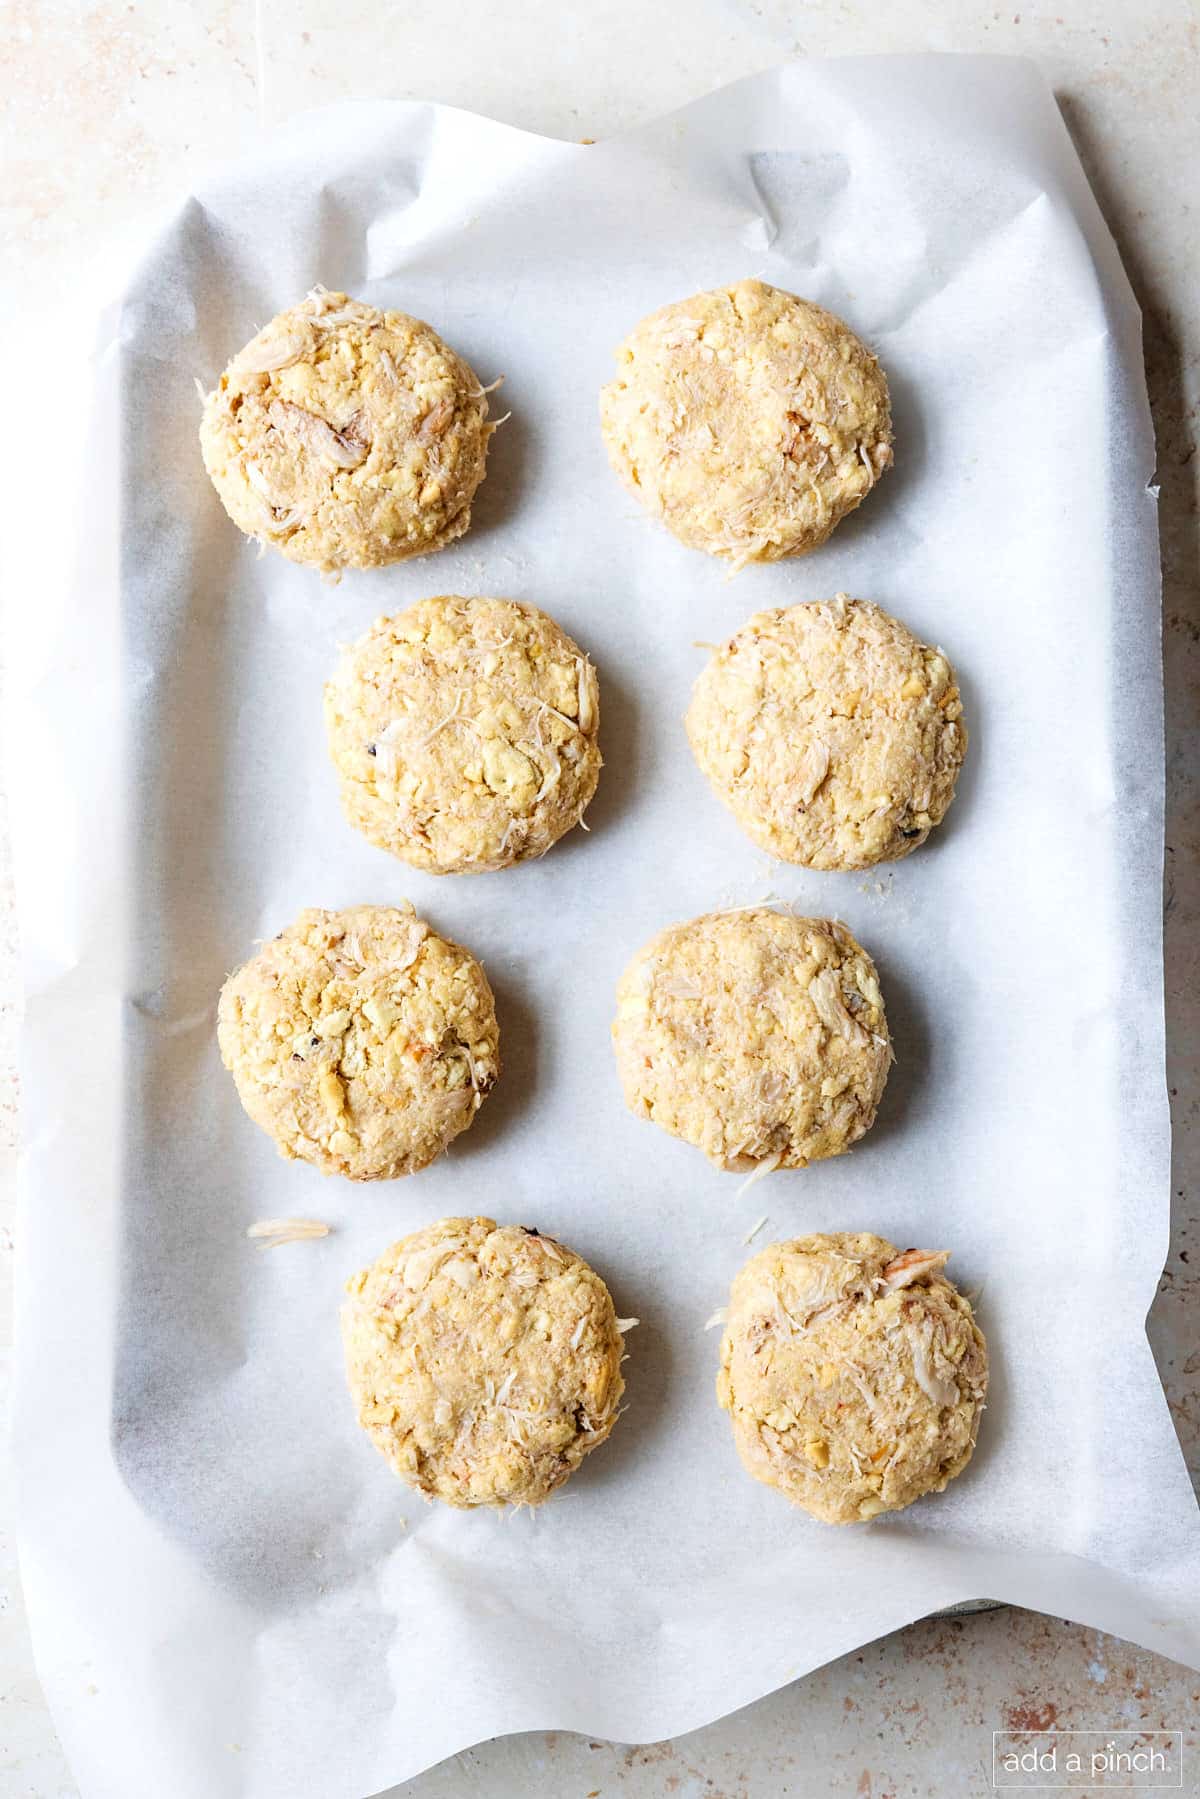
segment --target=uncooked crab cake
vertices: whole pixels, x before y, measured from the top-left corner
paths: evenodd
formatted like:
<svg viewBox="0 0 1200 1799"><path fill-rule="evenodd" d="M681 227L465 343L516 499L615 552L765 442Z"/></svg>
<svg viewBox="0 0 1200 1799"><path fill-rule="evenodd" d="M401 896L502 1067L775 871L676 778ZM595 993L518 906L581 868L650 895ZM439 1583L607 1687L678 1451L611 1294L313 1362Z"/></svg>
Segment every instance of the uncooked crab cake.
<svg viewBox="0 0 1200 1799"><path fill-rule="evenodd" d="M822 308L755 279L665 306L642 320L616 352L618 374L601 393L601 427L612 465L636 497L685 544L731 562L736 567L808 553L825 542L840 520L859 504L894 458L887 381L875 357L840 319Z"/></svg>
<svg viewBox="0 0 1200 1799"><path fill-rule="evenodd" d="M714 790L753 839L774 856L817 869L859 869L905 856L924 842L949 808L968 744L958 686L944 653L918 641L906 627L876 605L840 594L834 599L759 612L715 653L696 683L686 722L693 753Z"/></svg>
<svg viewBox="0 0 1200 1799"><path fill-rule="evenodd" d="M582 1259L549 1237L479 1217L446 1219L403 1239L349 1281L341 1319L348 1377L360 1424L400 1478L425 1495L459 1507L539 1504L567 1480L586 1455L606 1440L615 1423L622 1391L622 1331L636 1320L618 1320L606 1284Z"/></svg>
<svg viewBox="0 0 1200 1799"><path fill-rule="evenodd" d="M814 1234L765 1248L745 1265L733 1283L720 1355L717 1398L730 1415L737 1449L747 1471L826 1523L851 1523L903 1508L927 1493L940 1491L965 1468L973 1452L987 1388L987 1348L967 1300L941 1272L949 1254L912 1249L899 1254L891 1243L870 1233Z"/></svg>
<svg viewBox="0 0 1200 1799"><path fill-rule="evenodd" d="M871 1127L893 1057L878 979L871 959L842 924L757 908L707 915L660 932L635 956L619 982L613 1040L620 1077L629 1109L698 1147L718 1168L761 1172L798 1167L845 1151Z"/></svg>
<svg viewBox="0 0 1200 1799"><path fill-rule="evenodd" d="M499 1034L491 990L481 967L468 951L438 935L408 907L363 906L340 911L307 910L225 981L218 1009L219 1048L247 1114L272 1137L284 1158L306 1160L322 1172L362 1180L399 1178L425 1167L471 1122L500 1073Z"/></svg>
<svg viewBox="0 0 1200 1799"><path fill-rule="evenodd" d="M374 844L431 873L462 873L496 869L543 854L579 821L596 788L602 761L598 746L599 703L596 672L584 654L547 614L532 605L504 599L440 596L422 601L393 617L382 618L346 652L324 695L329 748L339 775L343 808L348 820Z"/></svg>
<svg viewBox="0 0 1200 1799"><path fill-rule="evenodd" d="M200 435L204 463L228 514L241 530L291 559L327 571L381 566L441 548L467 531L472 499L483 477L490 433L487 396L473 370L423 321L319 289L266 325L232 361L205 400Z"/></svg>

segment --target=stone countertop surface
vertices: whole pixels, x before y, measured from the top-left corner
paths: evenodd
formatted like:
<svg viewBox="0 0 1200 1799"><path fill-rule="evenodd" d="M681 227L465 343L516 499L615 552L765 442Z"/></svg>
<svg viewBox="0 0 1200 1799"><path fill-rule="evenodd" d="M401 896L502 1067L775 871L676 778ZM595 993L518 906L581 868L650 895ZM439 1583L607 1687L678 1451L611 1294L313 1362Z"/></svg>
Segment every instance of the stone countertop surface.
<svg viewBox="0 0 1200 1799"><path fill-rule="evenodd" d="M1197 516L1200 313L1194 210L1200 154L1200 16L1190 0L1054 0L1046 7L912 0L658 0L559 1L411 0L401 9L376 0L7 0L0 17L4 109L0 124L0 319L29 326L41 291L67 290L74 270L130 219L171 198L212 161L252 150L264 128L313 105L348 96L440 99L564 139L601 138L788 57L921 50L1021 53L1035 58L1050 80L1144 310L1147 374L1158 439L1164 595L1168 810L1165 886L1169 1068L1175 1135L1172 1250L1148 1327L1191 1469L1200 1470L1200 1028L1196 1003L1200 954L1200 740L1194 728L1200 673L1200 529ZM507 1738L468 1751L397 1789L391 1799L650 1799L772 1799L776 1796L967 1799L990 1792L993 1729L1176 1727L1185 1730L1184 1792L1200 1793L1200 1674L1068 1622L1010 1608L967 1618L926 1620L834 1663L737 1714L675 1743L626 1748L550 1732ZM11 1534L11 1476L0 1466L0 1799L74 1799L76 1791L33 1672ZM11 1261L17 1137L15 938L9 873L0 822L0 1386L7 1380L11 1321L6 1265Z"/></svg>

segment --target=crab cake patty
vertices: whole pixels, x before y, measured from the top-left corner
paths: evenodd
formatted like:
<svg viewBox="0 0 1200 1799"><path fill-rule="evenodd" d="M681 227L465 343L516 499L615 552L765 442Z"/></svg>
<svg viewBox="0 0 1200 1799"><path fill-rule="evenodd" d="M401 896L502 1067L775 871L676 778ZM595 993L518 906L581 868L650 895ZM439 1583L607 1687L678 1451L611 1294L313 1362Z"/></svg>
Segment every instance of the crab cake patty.
<svg viewBox="0 0 1200 1799"><path fill-rule="evenodd" d="M316 290L300 304L278 315L235 357L205 400L200 435L204 463L230 519L247 535L270 544L291 560L327 571L381 566L440 548L466 533L473 496L484 476L489 435L487 398L475 373L427 324L398 311L383 312L341 294Z"/></svg>
<svg viewBox="0 0 1200 1799"><path fill-rule="evenodd" d="M891 1243L870 1233L815 1234L770 1246L748 1261L733 1283L720 1356L717 1401L730 1414L737 1450L747 1471L826 1523L851 1523L901 1509L927 1493L940 1491L967 1465L974 1449L988 1381L987 1349L968 1302L941 1273L948 1253L911 1250L899 1254Z"/></svg>
<svg viewBox="0 0 1200 1799"><path fill-rule="evenodd" d="M601 393L601 428L613 467L637 498L685 544L741 566L808 553L826 541L841 518L858 505L893 459L888 385L877 360L840 319L818 306L752 279L663 307L643 320L616 351L617 376Z"/></svg>
<svg viewBox="0 0 1200 1799"><path fill-rule="evenodd" d="M892 1058L883 1003L873 962L844 926L831 920L801 918L763 908L707 915L662 931L635 956L619 982L612 1041L629 1109L702 1149L718 1168L745 1170L799 1167L844 1152L872 1126Z"/></svg>
<svg viewBox="0 0 1200 1799"><path fill-rule="evenodd" d="M486 1218L447 1218L404 1239L349 1281L341 1319L348 1377L360 1424L400 1478L427 1496L460 1507L540 1504L613 1429L622 1392L622 1337L608 1288L584 1261L552 1239Z"/></svg>
<svg viewBox="0 0 1200 1799"><path fill-rule="evenodd" d="M685 724L696 760L717 794L756 843L778 858L818 869L854 870L903 857L922 844L950 806L968 743L958 687L948 660L876 605L840 594L835 599L760 612L716 651L696 683Z"/></svg>
<svg viewBox="0 0 1200 1799"><path fill-rule="evenodd" d="M538 607L510 600L443 596L425 600L376 624L346 652L324 695L329 748L340 779L343 810L348 820L374 844L431 873L460 873L502 868L543 854L579 821L595 790L602 762L598 746L599 700L596 672L579 647Z"/></svg>
<svg viewBox="0 0 1200 1799"><path fill-rule="evenodd" d="M472 1120L500 1073L499 1034L491 990L480 965L466 950L436 934L409 908L358 906L340 912L308 909L227 979L217 1008L219 1048L247 1114L272 1137L284 1158L306 1160L322 1172L362 1180L397 1178L427 1166Z"/></svg>

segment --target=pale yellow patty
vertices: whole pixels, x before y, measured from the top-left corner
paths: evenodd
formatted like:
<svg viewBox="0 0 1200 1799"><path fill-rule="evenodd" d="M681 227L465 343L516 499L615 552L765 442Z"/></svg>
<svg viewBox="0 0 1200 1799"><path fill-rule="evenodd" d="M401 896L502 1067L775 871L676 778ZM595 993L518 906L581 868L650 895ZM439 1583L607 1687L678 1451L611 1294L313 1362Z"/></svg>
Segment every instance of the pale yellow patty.
<svg viewBox="0 0 1200 1799"><path fill-rule="evenodd" d="M538 1504L567 1480L586 1455L609 1436L619 1411L623 1341L606 1284L580 1258L548 1237L483 1218L449 1218L406 1238L349 1281L342 1325L348 1377L360 1424L400 1478L424 1494L457 1506Z"/></svg>
<svg viewBox="0 0 1200 1799"><path fill-rule="evenodd" d="M309 909L227 979L217 1008L219 1047L248 1115L273 1138L282 1156L305 1160L324 1172L360 1180L396 1178L427 1166L472 1120L500 1073L499 1034L491 990L479 963L465 949L437 935L408 908L360 906L337 912Z"/></svg>
<svg viewBox="0 0 1200 1799"><path fill-rule="evenodd" d="M697 681L686 724L694 755L718 795L754 840L776 857L818 869L859 869L904 856L923 843L950 805L968 742L958 688L948 660L877 606L839 594L835 599L760 612L718 649Z"/></svg>
<svg viewBox="0 0 1200 1799"><path fill-rule="evenodd" d="M987 1349L968 1302L941 1273L946 1252L897 1251L891 1243L869 1233L808 1236L770 1246L749 1260L733 1282L717 1384L718 1402L730 1413L737 1449L747 1471L827 1523L851 1523L903 1508L927 1493L941 1490L964 1468L972 1455L987 1388Z"/></svg>
<svg viewBox="0 0 1200 1799"><path fill-rule="evenodd" d="M440 548L468 530L471 500L483 477L489 435L487 398L474 372L426 323L397 311L382 312L339 293L316 290L298 305L278 315L234 358L205 402L200 434L204 462L227 512L241 530L294 560L326 571L383 565Z"/></svg>
<svg viewBox="0 0 1200 1799"><path fill-rule="evenodd" d="M618 1069L629 1109L702 1149L713 1163L725 1169L796 1167L844 1152L872 1126L892 1058L883 1004L873 961L844 927L835 921L795 917L763 908L707 915L662 931L635 956L619 983L613 1037Z"/></svg>
<svg viewBox="0 0 1200 1799"><path fill-rule="evenodd" d="M611 462L628 487L685 544L741 565L807 553L825 542L841 518L856 507L894 458L887 382L876 359L842 321L821 307L752 279L663 307L640 323L616 352L617 376L601 393L601 426Z"/></svg>
<svg viewBox="0 0 1200 1799"><path fill-rule="evenodd" d="M330 752L339 775L346 818L375 844L432 873L478 872L540 856L579 821L596 788L601 765L598 743L599 703L596 673L581 650L548 615L531 605L509 600L444 596L425 600L390 618L381 618L345 655L324 696Z"/></svg>

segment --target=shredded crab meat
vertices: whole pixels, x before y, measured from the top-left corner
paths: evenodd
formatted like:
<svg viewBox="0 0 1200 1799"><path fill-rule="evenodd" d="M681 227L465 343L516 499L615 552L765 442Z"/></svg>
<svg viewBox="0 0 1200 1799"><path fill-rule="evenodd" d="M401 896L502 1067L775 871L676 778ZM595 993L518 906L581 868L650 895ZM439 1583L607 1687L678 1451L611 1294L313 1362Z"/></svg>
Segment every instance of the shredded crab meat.
<svg viewBox="0 0 1200 1799"><path fill-rule="evenodd" d="M253 341L238 355L233 365L240 373L270 373L291 367L305 357L310 347L308 336L300 333L285 333L275 337Z"/></svg>
<svg viewBox="0 0 1200 1799"><path fill-rule="evenodd" d="M860 1393L873 1420L877 1414L877 1400L868 1383L862 1370L855 1363L849 1362L844 1365L847 1377Z"/></svg>
<svg viewBox="0 0 1200 1799"><path fill-rule="evenodd" d="M743 1237L742 1241L744 1245L749 1245L768 1222L768 1215L762 1215Z"/></svg>
<svg viewBox="0 0 1200 1799"><path fill-rule="evenodd" d="M243 460L243 467L247 480L257 493L273 507L278 503L274 491L260 467L248 457Z"/></svg>
<svg viewBox="0 0 1200 1799"><path fill-rule="evenodd" d="M578 698L578 729L586 734L594 727L595 716L590 687L587 677L587 664L584 658L576 658Z"/></svg>
<svg viewBox="0 0 1200 1799"><path fill-rule="evenodd" d="M656 984L658 993L663 996L685 1000L695 1000L702 997L702 991L698 984L688 976L674 974L666 977L660 976Z"/></svg>
<svg viewBox="0 0 1200 1799"><path fill-rule="evenodd" d="M762 899L723 907L717 908L713 915L719 917L732 916L752 911L781 909L777 902L777 897L772 893L767 893Z"/></svg>
<svg viewBox="0 0 1200 1799"><path fill-rule="evenodd" d="M397 955L389 960L386 965L392 972L405 972L417 958L424 943L429 934L429 927L426 922L413 915L411 919L411 933L408 945Z"/></svg>
<svg viewBox="0 0 1200 1799"><path fill-rule="evenodd" d="M640 1321L637 1317L631 1317L627 1318L617 1318L616 1323L618 1332L623 1335L639 1325Z"/></svg>
<svg viewBox="0 0 1200 1799"><path fill-rule="evenodd" d="M831 763L830 751L824 741L816 739L809 747L801 761L797 776L797 793L796 804L801 811L810 805L827 777Z"/></svg>
<svg viewBox="0 0 1200 1799"><path fill-rule="evenodd" d="M465 695L464 689L457 689L455 695L455 699L451 711L442 717L429 731L421 741L420 747L425 749L447 726L458 720ZM388 732L395 730L395 724L388 726ZM383 742L387 732L378 741Z"/></svg>
<svg viewBox="0 0 1200 1799"><path fill-rule="evenodd" d="M934 1405L941 1407L952 1407L958 1403L960 1396L958 1384L937 1372L932 1362L932 1328L920 1333L911 1333L914 1376L921 1389Z"/></svg>
<svg viewBox="0 0 1200 1799"><path fill-rule="evenodd" d="M784 1303L782 1297L777 1290L772 1289L770 1297L778 1323L785 1330L800 1335L805 1333L811 1318L799 1319Z"/></svg>
<svg viewBox="0 0 1200 1799"><path fill-rule="evenodd" d="M559 784L562 774L562 764L555 752L541 741L540 724L537 729L538 743L534 744L522 739L516 747L526 753L532 761L540 764L540 759L544 757L548 765L542 773L542 782L533 802L535 806L541 803Z"/></svg>
<svg viewBox="0 0 1200 1799"><path fill-rule="evenodd" d="M806 1291L794 1297L793 1303L798 1303L802 1309L802 1315L798 1316L786 1306L778 1289L773 1286L769 1288L769 1296L783 1325L797 1334L804 1335L817 1320L827 1316L839 1306L848 1303L846 1284L821 1279L809 1286Z"/></svg>
<svg viewBox="0 0 1200 1799"><path fill-rule="evenodd" d="M726 1324L728 1316L728 1310L727 1306L720 1306L713 1312L703 1326L705 1332Z"/></svg>
<svg viewBox="0 0 1200 1799"><path fill-rule="evenodd" d="M320 1221L300 1218L277 1218L260 1221L248 1227L246 1234L249 1239L258 1240L263 1248L274 1248L288 1243L320 1239L330 1234L330 1226Z"/></svg>
<svg viewBox="0 0 1200 1799"><path fill-rule="evenodd" d="M326 331L334 330L347 323L374 323L372 309L361 301L348 300L341 306L334 305L335 296L319 282L311 288L300 308L319 330Z"/></svg>
<svg viewBox="0 0 1200 1799"><path fill-rule="evenodd" d="M557 718L572 733L578 732L581 728L577 721L569 717L545 701L540 701L538 705L539 737L540 735L540 719L543 714L548 713Z"/></svg>
<svg viewBox="0 0 1200 1799"><path fill-rule="evenodd" d="M452 421L454 414L454 405L451 399L442 399L426 413L417 430L416 436L420 441L427 442L430 438L442 436Z"/></svg>
<svg viewBox="0 0 1200 1799"><path fill-rule="evenodd" d="M882 1272L882 1278L890 1290L898 1290L940 1271L949 1260L950 1252L933 1252L914 1249L909 1249L886 1266Z"/></svg>
<svg viewBox="0 0 1200 1799"><path fill-rule="evenodd" d="M823 968L809 983L809 995L821 1021L832 1033L855 1045L865 1045L869 1040L868 1033L851 1015L846 1006L838 974L832 968Z"/></svg>
<svg viewBox="0 0 1200 1799"><path fill-rule="evenodd" d="M739 1187L735 1197L739 1198L760 1180L777 1170L785 1152L781 1149L760 1160L754 1170Z"/></svg>
<svg viewBox="0 0 1200 1799"><path fill-rule="evenodd" d="M370 446L347 429L340 432L318 416L288 401L273 400L268 409L268 417L272 425L283 434L297 441L321 459L339 469L352 470L364 463Z"/></svg>

